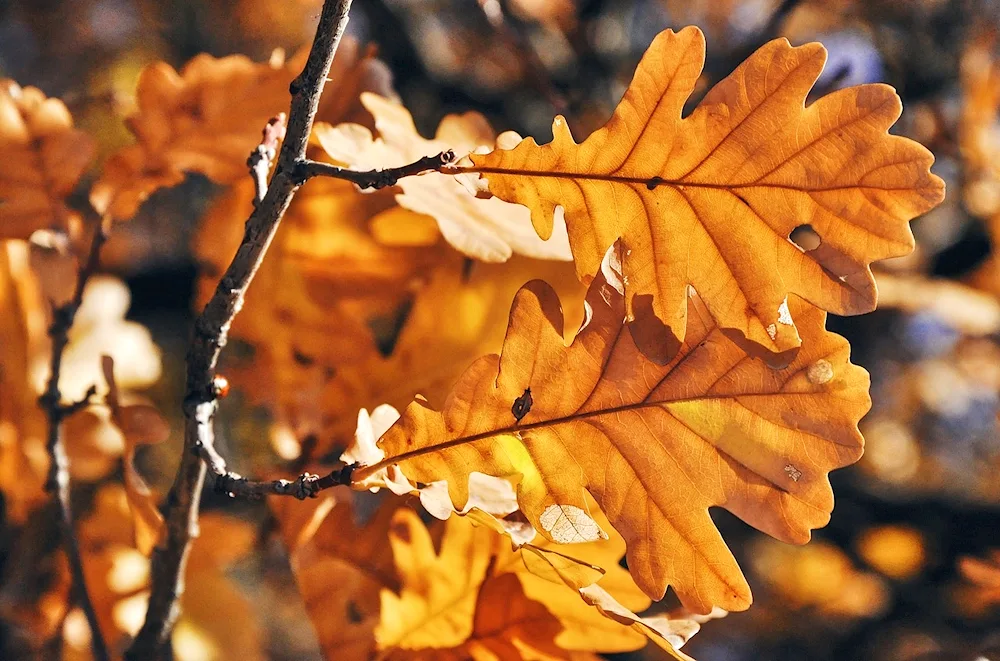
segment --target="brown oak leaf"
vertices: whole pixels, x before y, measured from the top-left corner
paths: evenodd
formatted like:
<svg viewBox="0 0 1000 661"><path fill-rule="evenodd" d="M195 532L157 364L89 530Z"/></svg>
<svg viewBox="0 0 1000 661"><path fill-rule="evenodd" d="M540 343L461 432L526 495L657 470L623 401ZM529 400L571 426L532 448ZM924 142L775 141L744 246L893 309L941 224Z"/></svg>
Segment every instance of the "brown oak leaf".
<svg viewBox="0 0 1000 661"><path fill-rule="evenodd" d="M801 342L788 297L792 293L823 309L840 314L858 314L875 309L876 289L869 263L911 252L914 243L907 221L940 203L945 184L928 171L934 156L916 142L886 133L902 111L900 101L890 86L873 84L838 90L805 106L805 99L824 66L827 51L817 42L794 48L781 38L764 45L711 90L693 112L682 118L682 110L701 74L705 56L705 38L697 27L660 33L646 52L625 95L608 124L577 145L563 117L555 118L553 142L540 146L530 137L513 149L472 156L475 170L488 178L490 191L499 198L528 206L540 237L551 235L556 208L562 207L579 276L595 273L607 248L620 238L630 255L624 275L629 284L628 310L631 332L647 355L663 363L684 340L688 313L687 285L693 286L720 327L751 351L767 356L777 367L789 363ZM805 224L819 237L819 246L797 246L791 233Z"/></svg>
<svg viewBox="0 0 1000 661"><path fill-rule="evenodd" d="M863 440L856 424L870 407L867 372L850 364L847 341L824 330L824 314L794 298L789 305L807 342L788 368L774 369L747 355L721 331L692 291L686 339L673 360L663 367L644 357L624 328L626 291L616 247L608 253L588 293L586 323L569 346L564 345L559 301L550 287L537 281L525 285L515 298L502 354L479 358L457 382L440 413L418 399L378 442L388 459L353 473L358 481L385 465L398 464L408 479L424 482L446 479L456 508L465 505L470 470L514 480L521 508L534 527L557 543L592 542L605 534L589 512L584 492L589 491L628 544L628 565L635 580L650 597L659 599L671 584L688 609L705 613L715 605L731 611L749 607L750 589L709 515L709 507L722 506L756 527L786 542L805 543L812 529L827 524L834 501L827 474L860 458ZM535 403L518 423L510 406L529 386Z"/></svg>

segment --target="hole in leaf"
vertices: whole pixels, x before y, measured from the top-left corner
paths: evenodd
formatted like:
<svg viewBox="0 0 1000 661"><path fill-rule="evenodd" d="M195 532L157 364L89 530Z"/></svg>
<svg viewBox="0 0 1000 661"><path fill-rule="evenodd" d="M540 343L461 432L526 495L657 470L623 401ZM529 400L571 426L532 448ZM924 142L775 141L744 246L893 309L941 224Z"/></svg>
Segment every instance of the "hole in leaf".
<svg viewBox="0 0 1000 661"><path fill-rule="evenodd" d="M797 227L789 234L788 239L801 250L804 252L809 252L816 249L822 244L822 240L819 234L808 224L802 224Z"/></svg>

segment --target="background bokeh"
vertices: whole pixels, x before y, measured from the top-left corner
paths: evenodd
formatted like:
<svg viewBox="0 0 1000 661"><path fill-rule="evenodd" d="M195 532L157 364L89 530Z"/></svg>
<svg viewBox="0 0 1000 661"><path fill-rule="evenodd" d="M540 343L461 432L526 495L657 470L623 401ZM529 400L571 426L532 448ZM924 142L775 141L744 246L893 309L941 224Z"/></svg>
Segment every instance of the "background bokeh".
<svg viewBox="0 0 1000 661"><path fill-rule="evenodd" d="M948 182L946 203L913 223L918 248L912 256L879 266L882 309L867 316L828 321L852 343L854 360L871 371L874 408L863 424L868 446L861 463L833 475L837 504L831 523L806 548L788 547L757 533L724 512L715 516L755 590L753 609L707 625L685 650L700 661L780 661L852 659L879 661L1000 659L1000 565L990 574L988 560L1000 544L1000 264L994 246L1000 234L1000 1L986 0L356 0L349 31L363 43L373 43L393 74L395 89L426 136L447 112L482 111L497 130L511 129L547 142L553 114L565 114L578 139L604 123L625 88L639 57L660 29L696 24L707 34L708 60L699 95L768 39L783 35L796 44L820 39L831 54L816 94L867 81L890 83L903 98L905 111L895 130L926 144L937 156L934 171ZM160 59L178 68L198 53L242 53L263 62L279 47L291 54L312 36L320 0L0 0L0 74L63 99L80 125L98 140L99 160L133 140L121 120L134 109L134 88L141 68ZM177 428L184 354L202 262L191 247L202 217L222 189L195 175L179 186L156 193L131 223L117 226L104 266L126 280L132 296L127 318L147 326L163 353L163 376L146 392ZM277 544L267 537L267 514L261 506L208 498L207 505L264 525L257 547L227 570L256 609L265 659L316 659L315 641ZM223 408L223 441L249 473L276 462L268 435L271 417L237 390ZM140 462L156 487L169 486L178 445L169 443L145 451ZM405 312L379 331L390 342L408 323ZM0 628L0 657L17 646L10 628ZM651 650L619 658L660 658ZM14 562L5 545L0 564Z"/></svg>

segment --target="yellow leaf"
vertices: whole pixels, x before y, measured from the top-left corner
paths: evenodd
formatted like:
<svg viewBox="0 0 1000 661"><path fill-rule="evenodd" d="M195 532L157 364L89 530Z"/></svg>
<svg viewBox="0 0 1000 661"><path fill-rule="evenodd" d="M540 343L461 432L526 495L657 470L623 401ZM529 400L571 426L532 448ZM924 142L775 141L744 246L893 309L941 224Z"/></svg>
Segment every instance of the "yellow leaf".
<svg viewBox="0 0 1000 661"><path fill-rule="evenodd" d="M571 256L564 226L560 224L549 241L542 241L532 229L529 213L522 207L493 198L479 199L472 191L474 176L432 173L401 179L397 184L402 193L395 197L401 207L433 217L445 239L458 250L471 257L488 262L504 262L514 253L541 259L569 260ZM442 121L434 140L423 139L417 132L410 114L404 107L374 94L366 93L361 96L362 104L373 114L380 137L376 140L366 128L352 123L340 126L318 125L315 130L320 143L332 158L361 170L397 167L452 149L460 159L480 148L492 148L496 135L483 116L477 113L447 116Z"/></svg>
<svg viewBox="0 0 1000 661"><path fill-rule="evenodd" d="M478 588L484 580L491 553L490 532L453 518L454 524L446 526L439 553L435 553L431 537L415 512L407 509L399 509L393 518L389 538L402 587L399 594L384 588L381 594L382 619L374 632L380 650L395 649L451 648L461 645L472 633Z"/></svg>
<svg viewBox="0 0 1000 661"><path fill-rule="evenodd" d="M95 149L93 140L83 132L74 128L72 117L61 100L46 97L42 91L33 87L22 88L12 81L0 79L0 146L5 156L0 162L0 238L28 238L36 230L57 227L68 229L71 221L78 220L66 205L65 201L92 160Z"/></svg>
<svg viewBox="0 0 1000 661"><path fill-rule="evenodd" d="M561 628L558 620L542 604L526 598L516 577L510 573L486 580L478 594L472 632L463 644L455 648L418 651L414 653L394 655L389 658L404 658L410 661L422 659L465 661L519 661L524 658L539 661L570 660L570 653L557 647L553 641Z"/></svg>
<svg viewBox="0 0 1000 661"><path fill-rule="evenodd" d="M629 257L624 275L629 284L628 311L631 332L647 355L662 363L685 338L688 309L687 285L694 287L721 328L750 351L767 356L777 367L788 363L801 343L794 314L789 315L789 293L831 312L853 315L875 309L876 290L869 263L911 252L914 243L907 221L942 201L944 183L929 172L932 153L908 139L885 133L901 112L900 101L890 86L875 84L839 90L804 107L806 97L825 64L826 50L817 43L792 48L784 38L766 44L711 90L687 118L681 112L701 73L705 55L704 35L695 27L660 33L640 63L631 85L609 123L577 146L562 116L554 120L554 142L540 147L529 137L513 149L472 156L476 167L462 170L486 175L493 195L529 206L538 235L549 236L557 207L563 207L578 275L585 278L596 271L607 248L620 238ZM789 235L804 224L818 235L821 244L810 251L794 244Z"/></svg>
<svg viewBox="0 0 1000 661"><path fill-rule="evenodd" d="M738 611L750 606L750 589L709 515L709 507L722 506L759 529L786 542L805 543L812 529L827 524L834 501L827 474L860 458L863 440L856 424L870 407L867 372L849 363L849 347L843 339L824 330L824 314L792 298L789 307L807 341L787 369L773 369L746 355L713 321L694 294L686 339L673 361L663 367L644 357L624 328L626 295L617 254L610 249L587 295L587 321L570 346L564 345L559 301L551 288L537 281L526 284L515 297L502 355L479 358L456 383L441 414L418 399L378 442L388 459L354 472L355 480L395 462L409 479L424 482L447 479L453 503L460 509L468 501L468 472L476 471L495 476L517 476L518 501L531 524L555 542L597 541L604 532L589 511L584 492L589 491L628 544L628 566L639 587L658 600L672 584L686 608L705 613L715 606ZM530 393L531 406L518 417L513 409Z"/></svg>

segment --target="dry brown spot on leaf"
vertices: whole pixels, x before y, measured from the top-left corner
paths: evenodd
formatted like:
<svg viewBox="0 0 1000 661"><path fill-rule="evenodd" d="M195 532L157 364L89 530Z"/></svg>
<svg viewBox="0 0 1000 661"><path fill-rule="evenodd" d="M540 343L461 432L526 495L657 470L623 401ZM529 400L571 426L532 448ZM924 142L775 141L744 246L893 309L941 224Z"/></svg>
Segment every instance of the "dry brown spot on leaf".
<svg viewBox="0 0 1000 661"><path fill-rule="evenodd" d="M901 113L900 101L890 86L875 84L839 90L804 107L805 98L823 68L827 51L817 43L792 48L784 38L766 44L711 90L693 113L682 119L681 112L701 73L705 55L704 35L695 27L660 33L641 60L631 86L608 124L577 146L562 116L553 123L554 142L540 147L530 137L515 148L471 157L495 196L530 207L535 230L543 237L550 235L556 206L563 207L579 276L595 273L608 247L620 238L630 255L624 275L630 290L628 305L632 333L647 354L662 362L684 338L688 311L686 288L692 284L719 325L751 351L767 355L774 364L787 364L800 344L796 315L787 313L789 293L837 314L857 314L875 309L876 293L870 262L909 253L914 245L907 221L941 202L944 182L928 171L934 156L915 142L885 133ZM805 254L788 239L791 232L806 223L820 236L821 246ZM665 342L663 326L677 342Z"/></svg>
<svg viewBox="0 0 1000 661"><path fill-rule="evenodd" d="M615 251L610 249L587 295L587 322L569 347L564 344L558 299L549 286L537 281L524 286L515 298L501 356L485 356L472 365L457 382L440 413L418 399L378 443L409 479L424 482L447 479L453 502L460 508L468 501L467 481L470 470L497 476L516 476L519 504L533 525L556 542L593 541L599 534L583 494L588 490L628 543L628 565L635 580L649 596L659 599L672 584L685 606L698 613L716 606L735 611L749 607L750 589L709 515L709 507L722 506L756 527L786 542L805 543L812 529L827 524L834 501L827 474L860 458L863 441L856 424L870 407L867 372L850 364L848 342L824 330L825 314L793 298L788 305L806 341L790 366L775 370L746 355L714 322L696 295L691 294L686 339L673 361L663 367L644 357L624 328L626 291ZM534 401L531 412L515 425L510 404L530 386ZM822 359L830 364L831 379L809 380L808 368Z"/></svg>
<svg viewBox="0 0 1000 661"><path fill-rule="evenodd" d="M117 220L131 217L146 198L158 189L179 184L187 173L200 173L219 184L230 184L247 176L246 161L268 119L289 109L289 84L301 71L307 54L304 50L286 62L278 55L269 63L255 63L241 54L217 58L202 53L190 61L179 73L163 62L153 63L142 72L136 93L137 111L127 121L138 142L115 153L105 165L102 176L92 190L91 201L100 212L110 212ZM319 117L341 122L355 101L351 91L387 89L389 76L384 66L355 41L346 38L337 53L329 78L338 93L324 97Z"/></svg>
<svg viewBox="0 0 1000 661"><path fill-rule="evenodd" d="M474 175L432 173L401 179L397 185L401 192L395 199L401 207L433 217L445 239L460 252L479 260L490 262L504 262L514 253L541 259L569 260L571 256L564 225L559 224L545 242L532 230L530 216L525 208L494 198L480 198L475 195ZM366 93L361 96L362 103L373 116L379 137L375 138L367 128L354 124L336 126L320 125L314 130L325 151L335 160L361 170L398 167L451 149L460 160L479 149L494 148L496 134L482 115L472 112L444 117L432 141L419 136L410 114L403 106L374 94Z"/></svg>
<svg viewBox="0 0 1000 661"><path fill-rule="evenodd" d="M28 238L35 230L49 228L70 229L70 223L77 217L65 206L65 199L73 190L94 156L95 147L92 139L83 132L74 128L71 114L60 100L46 97L38 88L22 88L12 81L0 79L0 144L4 157L0 162L0 238Z"/></svg>

